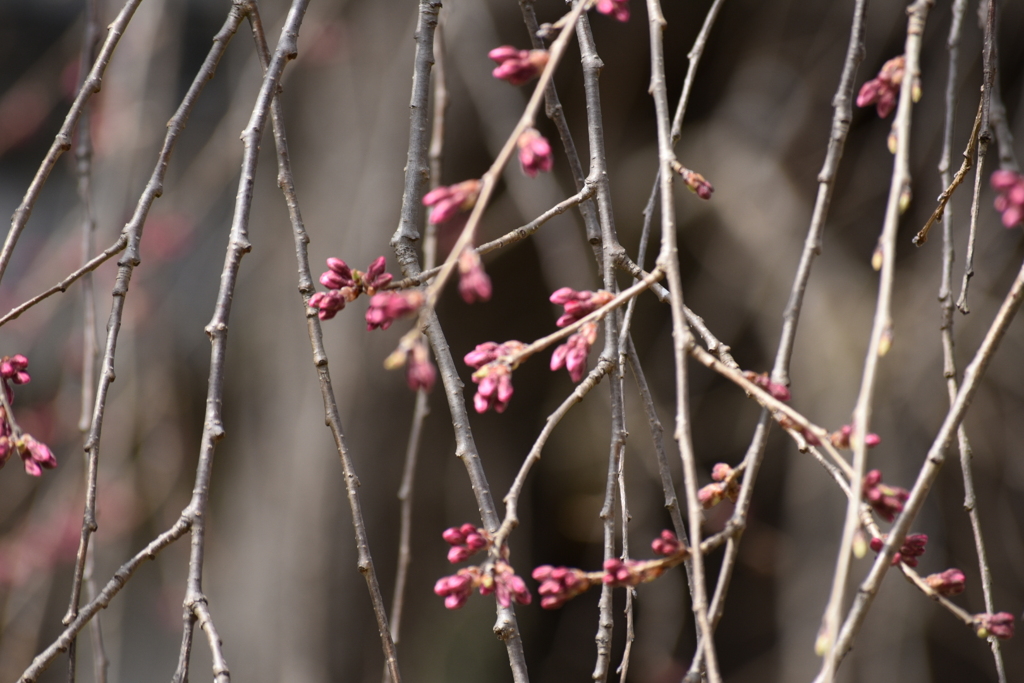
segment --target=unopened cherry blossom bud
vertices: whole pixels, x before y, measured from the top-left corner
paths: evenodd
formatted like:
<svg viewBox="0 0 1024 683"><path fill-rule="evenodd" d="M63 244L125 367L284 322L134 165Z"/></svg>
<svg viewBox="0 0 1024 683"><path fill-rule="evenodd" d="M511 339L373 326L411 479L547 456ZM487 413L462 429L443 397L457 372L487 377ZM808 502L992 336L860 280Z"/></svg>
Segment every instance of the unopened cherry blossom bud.
<svg viewBox="0 0 1024 683"><path fill-rule="evenodd" d="M655 554L663 556L669 556L677 554L686 550L674 532L670 530L663 530L658 538L651 542L652 549Z"/></svg>
<svg viewBox="0 0 1024 683"><path fill-rule="evenodd" d="M459 214L471 211L474 206L479 195L481 184L479 180L472 179L451 186L439 187L429 192L424 196L422 201L425 206L432 207L429 222L436 225L449 222Z"/></svg>
<svg viewBox="0 0 1024 683"><path fill-rule="evenodd" d="M476 251L470 247L466 247L459 257L458 264L460 274L459 291L464 301L468 304L490 300L492 292L491 280L484 270L482 262Z"/></svg>
<svg viewBox="0 0 1024 683"><path fill-rule="evenodd" d="M488 53L488 57L500 65L491 72L495 78L508 81L511 85L521 85L539 76L549 61L549 53L545 50L519 50L511 46L504 46L493 49Z"/></svg>
<svg viewBox="0 0 1024 683"><path fill-rule="evenodd" d="M783 384L772 381L767 373L755 373L751 371L745 371L743 376L757 386L765 390L770 395L777 400L785 402L790 400L791 396L789 389Z"/></svg>
<svg viewBox="0 0 1024 683"><path fill-rule="evenodd" d="M598 325L594 321L583 325L578 332L570 336L565 343L559 346L554 350L550 363L550 370L555 371L563 367L568 371L573 381L578 382L582 380L586 373L586 362L592 346L596 340Z"/></svg>
<svg viewBox="0 0 1024 683"><path fill-rule="evenodd" d="M1014 633L1014 616L1006 611L994 614L980 614L974 615L974 621L978 637L985 638L992 636L1001 639L1008 639L1013 637Z"/></svg>
<svg viewBox="0 0 1024 683"><path fill-rule="evenodd" d="M998 192L994 205L997 211L1000 212L1003 225L1007 228L1012 228L1024 221L1024 176L1014 171L1006 170L996 170L992 175L990 180L992 188Z"/></svg>
<svg viewBox="0 0 1024 683"><path fill-rule="evenodd" d="M719 462L713 466L711 476L714 481L723 482L730 478L733 474L734 470L731 466L726 463Z"/></svg>
<svg viewBox="0 0 1024 683"><path fill-rule="evenodd" d="M550 172L553 166L553 158L551 144L535 128L529 128L520 135L517 141L517 145L519 149L519 158L523 172L528 176L532 178L537 176L539 172Z"/></svg>
<svg viewBox="0 0 1024 683"><path fill-rule="evenodd" d="M441 578L436 583L434 589L435 594L445 598L444 604L447 609L457 609L463 606L480 580L480 573L478 567L470 567L459 570L457 574Z"/></svg>
<svg viewBox="0 0 1024 683"><path fill-rule="evenodd" d="M965 588L965 575L960 569L952 568L943 572L929 575L925 578L925 582L940 595L947 596L957 595L963 592Z"/></svg>
<svg viewBox="0 0 1024 683"><path fill-rule="evenodd" d="M630 17L629 0L598 0L594 8L600 13L608 15L613 15L615 19L621 22L626 22Z"/></svg>
<svg viewBox="0 0 1024 683"><path fill-rule="evenodd" d="M720 503L725 497L725 485L718 483L712 483L701 488L698 492L698 499L704 509L709 509Z"/></svg>
<svg viewBox="0 0 1024 683"><path fill-rule="evenodd" d="M901 55L886 62L876 77L865 83L860 90L856 101L857 107L865 107L875 103L877 113L880 118L886 118L895 108L905 68L905 57Z"/></svg>
<svg viewBox="0 0 1024 683"><path fill-rule="evenodd" d="M862 485L862 492L864 497L874 510L884 519L889 522L893 521L896 515L903 511L904 503L909 499L909 493L905 488L888 486L882 483L882 474L878 469L869 471L865 476Z"/></svg>
<svg viewBox="0 0 1024 683"><path fill-rule="evenodd" d="M915 567L919 564L917 558L924 554L928 538L927 534L911 534L906 536L898 552L894 554L891 564L894 566L902 562L910 567ZM876 537L871 539L870 546L874 552L879 552L884 548L885 538L880 538Z"/></svg>
<svg viewBox="0 0 1024 683"><path fill-rule="evenodd" d="M15 384L24 384L30 382L30 375L25 371L28 364L28 360L23 354L16 354L13 356L4 356L0 361L0 377L11 380Z"/></svg>
<svg viewBox="0 0 1024 683"><path fill-rule="evenodd" d="M495 590L497 602L504 607L509 607L514 599L516 603L527 605L532 602L532 596L521 577L515 574L511 566L503 561L497 561L494 566L493 575L493 583L487 582L489 590L485 591L483 585L480 590L481 595Z"/></svg>
<svg viewBox="0 0 1024 683"><path fill-rule="evenodd" d="M504 363L488 363L472 375L473 381L478 384L477 392L474 397L474 408L479 413L483 413L492 408L498 413L502 413L507 407L513 393L513 389L511 381L511 371Z"/></svg>
<svg viewBox="0 0 1024 683"><path fill-rule="evenodd" d="M327 292L318 292L312 295L308 302L310 308L317 310L317 315L320 320L327 320L332 318L345 307L345 297L337 290L332 290Z"/></svg>
<svg viewBox="0 0 1024 683"><path fill-rule="evenodd" d="M853 425L848 424L842 426L839 430L831 434L829 438L834 447L847 449L852 448L851 439L853 432ZM873 433L868 433L865 437L865 444L867 448L872 448L880 444L881 440L877 434Z"/></svg>
<svg viewBox="0 0 1024 683"><path fill-rule="evenodd" d="M397 318L412 314L424 303L424 294L416 289L412 291L398 292L385 291L375 294L371 299L365 318L367 323L367 330L371 331L378 328L386 330Z"/></svg>
<svg viewBox="0 0 1024 683"><path fill-rule="evenodd" d="M406 357L406 377L409 388L413 391L422 390L430 393L436 379L436 369L429 357L429 351L424 341L420 339L413 343Z"/></svg>
<svg viewBox="0 0 1024 683"><path fill-rule="evenodd" d="M56 458L46 445L34 439L31 435L25 434L17 444L19 452L22 458L26 473L38 477L43 473L41 468L52 469L57 466Z"/></svg>
<svg viewBox="0 0 1024 683"><path fill-rule="evenodd" d="M540 582L538 593L542 596L540 604L543 609L554 609L560 607L569 600L584 592L591 586L591 582L584 572L578 569L565 567L554 567L550 565L543 565L534 569L532 575L534 579Z"/></svg>
<svg viewBox="0 0 1024 683"><path fill-rule="evenodd" d="M551 302L563 306L564 312L555 323L559 327L565 327L581 319L611 301L615 297L610 292L599 290L595 292L587 291L576 291L568 287L564 287L555 291L549 298Z"/></svg>

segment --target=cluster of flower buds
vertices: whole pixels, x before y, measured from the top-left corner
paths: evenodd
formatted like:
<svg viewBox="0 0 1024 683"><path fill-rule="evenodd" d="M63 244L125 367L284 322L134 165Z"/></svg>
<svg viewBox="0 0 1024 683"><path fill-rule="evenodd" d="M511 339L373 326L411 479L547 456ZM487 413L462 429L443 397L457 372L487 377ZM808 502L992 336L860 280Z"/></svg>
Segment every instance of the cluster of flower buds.
<svg viewBox="0 0 1024 683"><path fill-rule="evenodd" d="M829 438L832 444L837 448L849 449L852 448L850 438L853 433L853 425L844 425L837 431L831 434ZM865 444L867 448L872 448L880 444L881 440L877 434L873 433L868 433L865 437Z"/></svg>
<svg viewBox="0 0 1024 683"><path fill-rule="evenodd" d="M726 498L735 503L739 493L738 472L727 464L719 462L713 467L711 476L714 482L703 487L698 491L698 498L705 510L717 505Z"/></svg>
<svg viewBox="0 0 1024 683"><path fill-rule="evenodd" d="M374 295L389 284L394 276L385 272L386 262L384 256L380 256L363 272L351 269L343 260L332 257L327 259L328 270L321 274L319 281L329 291L314 293L309 300L309 306L317 311L320 320L331 319L349 303L362 294Z"/></svg>
<svg viewBox="0 0 1024 683"><path fill-rule="evenodd" d="M471 304L480 301L488 301L492 293L491 280L484 270L482 262L476 251L471 247L467 247L461 253L458 260L458 266L460 275L459 292L465 302Z"/></svg>
<svg viewBox="0 0 1024 683"><path fill-rule="evenodd" d="M54 469L57 465L57 461L49 447L29 434L22 432L8 414L6 408L0 406L0 468L2 468L13 453L17 452L21 458L26 473L33 476L40 476L43 469ZM0 357L0 379L8 405L13 401L13 391L8 382L19 385L28 383L31 378L27 372L28 360L23 354Z"/></svg>
<svg viewBox="0 0 1024 683"><path fill-rule="evenodd" d="M598 12L607 15L613 15L615 19L621 22L625 22L629 20L630 16L629 4L629 0L598 0L595 7Z"/></svg>
<svg viewBox="0 0 1024 683"><path fill-rule="evenodd" d="M517 145L519 149L519 159L523 171L528 177L535 178L539 172L548 172L552 170L553 164L553 158L552 149L549 141L533 128L529 128L520 135L517 141Z"/></svg>
<svg viewBox="0 0 1024 683"><path fill-rule="evenodd" d="M586 373L587 359L592 346L596 341L598 326L596 322L588 322L581 326L580 330L568 338L566 342L556 348L552 355L550 362L550 370L556 371L564 367L569 373L574 382L580 382Z"/></svg>
<svg viewBox="0 0 1024 683"><path fill-rule="evenodd" d="M685 558L689 553L689 549L684 546L674 532L666 529L662 531L658 538L654 539L651 544L652 549L655 554L666 557L681 555Z"/></svg>
<svg viewBox="0 0 1024 683"><path fill-rule="evenodd" d="M864 478L862 488L863 496L875 511L884 519L889 522L893 521L896 515L903 511L904 503L909 499L909 493L905 488L888 486L882 483L882 473L876 469L868 472Z"/></svg>
<svg viewBox="0 0 1024 683"><path fill-rule="evenodd" d="M563 567L554 567L550 565L543 565L534 569L531 576L540 583L538 591L541 596L540 606L545 609L555 609L561 607L566 602L588 590L594 584L587 573L575 568Z"/></svg>
<svg viewBox="0 0 1024 683"><path fill-rule="evenodd" d="M469 522L458 527L452 527L445 530L442 534L443 539L452 546L448 553L448 560L452 563L464 562L473 555L490 547L491 541L488 532L484 529L476 527Z"/></svg>
<svg viewBox="0 0 1024 683"><path fill-rule="evenodd" d="M471 377L478 386L474 401L474 408L480 414L492 408L499 413L504 412L513 394L511 379L512 367L497 359L514 354L526 346L521 342L513 340L501 344L486 342L479 345L464 357L464 362L469 366L477 369Z"/></svg>
<svg viewBox="0 0 1024 683"><path fill-rule="evenodd" d="M603 583L612 587L631 587L654 580L662 575L670 567L663 560L624 560L616 558L608 558L603 564L604 573L601 579Z"/></svg>
<svg viewBox="0 0 1024 683"><path fill-rule="evenodd" d="M501 559L481 566L472 566L461 569L454 575L443 577L436 582L434 592L445 599L445 608L454 609L462 607L475 588L482 595L496 594L496 598L503 607L509 607L513 600L521 604L530 604L532 597L522 578L515 574L513 568ZM464 561L473 555L492 546L487 531L467 523L444 531L443 538L452 546L448 554L449 561L455 563Z"/></svg>
<svg viewBox="0 0 1024 683"><path fill-rule="evenodd" d="M1013 637L1014 633L1014 616L1006 612L991 614L980 614L974 615L974 624L979 638L986 638L990 636L1005 640Z"/></svg>
<svg viewBox="0 0 1024 683"><path fill-rule="evenodd" d="M751 371L745 371L743 374L746 379L760 388L764 390L775 399L785 402L790 400L791 396L789 389L783 384L772 381L770 377L767 373L755 373Z"/></svg>
<svg viewBox="0 0 1024 683"><path fill-rule="evenodd" d="M1003 225L1008 229L1024 222L1024 175L1013 171L1005 170L996 170L991 177L991 186L999 193L994 202L996 210L1001 213Z"/></svg>
<svg viewBox="0 0 1024 683"><path fill-rule="evenodd" d="M875 78L864 83L859 92L856 102L858 107L865 107L875 103L877 113L880 118L886 118L895 108L905 69L905 57L901 55L887 61ZM915 90L914 102L920 98L920 90L918 86Z"/></svg>
<svg viewBox="0 0 1024 683"><path fill-rule="evenodd" d="M384 330L388 329L395 319L412 314L422 306L425 300L423 293L417 290L394 292L390 291L380 292L371 297L368 310L365 317L368 331L379 328Z"/></svg>
<svg viewBox="0 0 1024 683"><path fill-rule="evenodd" d="M611 301L615 297L609 292L600 289L596 292L586 291L576 291L568 287L564 287L555 291L549 298L552 303L563 306L564 312L555 323L559 327L565 327L581 319Z"/></svg>
<svg viewBox="0 0 1024 683"><path fill-rule="evenodd" d="M549 53L545 50L520 50L511 46L501 46L490 51L487 56L499 65L492 72L493 77L507 81L514 86L522 85L539 76L549 61Z"/></svg>
<svg viewBox="0 0 1024 683"><path fill-rule="evenodd" d="M948 597L962 593L965 589L965 583L966 579L964 574L960 569L952 568L940 573L931 574L924 579L928 586L940 595Z"/></svg>
<svg viewBox="0 0 1024 683"><path fill-rule="evenodd" d="M919 564L917 558L924 554L928 538L927 534L909 534L905 538L898 552L893 555L892 564L894 566L901 562L910 567L915 567ZM871 539L870 544L871 549L876 553L881 551L884 546L886 535L880 538L876 537Z"/></svg>
<svg viewBox="0 0 1024 683"><path fill-rule="evenodd" d="M422 201L425 206L432 207L429 222L436 225L449 223L458 215L466 214L472 210L475 205L481 189L481 182L475 178L451 186L439 187L429 192L424 196Z"/></svg>

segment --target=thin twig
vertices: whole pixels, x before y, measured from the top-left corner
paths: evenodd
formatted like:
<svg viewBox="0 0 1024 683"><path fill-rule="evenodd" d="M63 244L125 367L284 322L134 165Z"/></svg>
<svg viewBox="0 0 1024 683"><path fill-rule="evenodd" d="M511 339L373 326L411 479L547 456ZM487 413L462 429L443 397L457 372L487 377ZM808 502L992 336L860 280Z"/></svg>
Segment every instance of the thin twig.
<svg viewBox="0 0 1024 683"><path fill-rule="evenodd" d="M894 125L897 146L883 228L879 243L882 254L882 262L876 308L858 397L853 413L853 433L850 440L854 450L852 486L862 481L866 470L866 436L870 423L879 359L887 350L892 334L891 308L895 265L896 236L900 213L906 208L910 195L909 147L914 83L919 79L919 59L925 21L933 0L916 0L907 10L909 16L905 49L906 63ZM830 596L816 646L818 653L834 652L852 554L851 549L858 522L859 500L852 500L848 503ZM823 662L823 683L832 683L838 658L830 653Z"/></svg>
<svg viewBox="0 0 1024 683"><path fill-rule="evenodd" d="M92 171L91 102L87 102L82 112L78 129L78 144L75 151L77 189L83 212L81 245L83 264L88 263L95 247L96 222L92 194ZM91 276L87 275L83 282L82 380L80 410L78 426L83 435L88 432L94 397L97 351L96 306L94 285ZM78 84L80 89L92 67L99 33L97 0L86 0L85 23L82 45L79 56L79 69ZM81 574L76 571L73 580L72 596L64 622L68 623L77 615L82 583L86 584L89 593L87 599L95 598L95 587L90 580L94 563L94 548L87 547ZM97 616L90 624L95 683L106 683L107 659L104 649L100 621ZM69 646L68 682L74 683L76 678L77 638ZM88 517L88 510L83 517Z"/></svg>
<svg viewBox="0 0 1024 683"><path fill-rule="evenodd" d="M925 224L912 240L915 246L921 246L926 242L929 231L935 222L942 220L943 214L952 195L965 178L973 163L973 157L978 138L982 116L982 104L979 100L979 106L974 125L966 148L963 154L963 160L960 168L954 176L946 182L945 188L938 198L938 205ZM948 169L948 156L944 156L946 163Z"/></svg>
<svg viewBox="0 0 1024 683"><path fill-rule="evenodd" d="M626 683L632 647L635 638L634 621L634 603L636 596L636 591L634 587L626 586L626 603L624 607L624 612L626 620L626 642L620 664L616 671L620 676L620 683ZM619 468L616 476L621 514L621 529L622 543L621 560L626 561L630 558L629 541L629 523L631 519L628 506L627 495L624 473L624 458L620 456L618 464ZM611 382L616 382L620 384L619 395L623 394L623 378L621 374L611 378Z"/></svg>
<svg viewBox="0 0 1024 683"><path fill-rule="evenodd" d="M977 148L977 165L974 192L971 209L971 221L961 291L956 306L964 315L969 313L967 301L969 283L974 274L973 263L976 239L981 188L983 183L984 163L992 137L991 116L991 103L996 80L996 65L995 61L996 41L995 21L996 17L996 3L990 1L987 5L987 13L984 29L982 56L983 56L983 81L981 97L981 128Z"/></svg>
<svg viewBox="0 0 1024 683"><path fill-rule="evenodd" d="M838 640L827 658L836 660L835 665L851 649L853 640L861 627L895 553L900 547L923 505L925 498L933 485L944 462L948 445L971 403L986 369L1010 323L1024 300L1024 264L1018 274L971 362L967 367L955 401L949 410L928 452L921 470L903 510L891 528L882 551L878 555L868 575L857 591L856 597L839 633Z"/></svg>
<svg viewBox="0 0 1024 683"><path fill-rule="evenodd" d="M663 34L666 24L659 0L648 0L651 65L650 91L655 101L659 148L660 195L661 199L660 209L662 242L657 264L666 272L671 299L673 343L675 364L676 416L675 437L678 441L683 470L688 512L691 544L694 548L691 559L693 575L693 608L700 633L704 635L702 642L709 683L718 683L721 679L709 620L704 561L700 548L703 511L697 496L696 466L691 437L686 347L693 343L685 318L676 237L675 209L672 188L672 164L675 160L669 126L669 114L664 69Z"/></svg>
<svg viewBox="0 0 1024 683"><path fill-rule="evenodd" d="M305 229L298 201L290 159L281 98L275 94L270 105L270 113L277 155L278 183L284 195L293 231L299 275L299 290L306 315L308 332L324 404L325 421L332 433L345 476L346 490L352 516L358 556L357 567L366 582L381 639L387 669L392 681L400 683L397 655L388 622L387 615L371 555L358 490L358 481L345 441L338 408L329 372L327 355L322 342L322 332L319 319L308 307L308 298L315 292L309 263L307 246L309 239ZM249 9L249 17L253 35L261 65L268 74L280 56L292 19L290 15L278 47L272 59L258 9L254 2ZM298 23L290 30L285 55L289 60L295 57Z"/></svg>
<svg viewBox="0 0 1024 683"><path fill-rule="evenodd" d="M0 254L0 280L2 280L16 244L30 217L35 204L48 177L61 155L71 147L73 132L91 96L100 90L104 73L122 34L142 0L128 0L115 19L108 27L107 36L87 77L78 92L62 125L34 177L20 205L14 212L11 225Z"/></svg>
<svg viewBox="0 0 1024 683"><path fill-rule="evenodd" d="M943 374L946 380L951 405L955 400L958 389L953 333L954 304L952 298L952 276L954 257L952 230L952 213L950 209L943 224L943 238L941 279L939 293L941 320L940 331L943 350ZM976 549L986 612L995 613L992 595L992 578L982 533L972 473L972 450L965 428L962 423L957 430L957 436L965 494L964 507L968 514ZM966 0L955 0L952 10L952 18L948 41L949 63L945 102L946 108L942 155L939 165L941 183L947 187L951 186L950 167L957 95L958 58L962 21L966 8ZM991 636L990 641L999 683L1007 681L999 640ZM998 93L998 88L993 90L992 118L1002 158L1003 140L1000 136L997 110L1001 111L1001 101L997 107ZM981 103L971 137L977 136L981 117ZM968 165L973 157L973 150L967 149L963 164Z"/></svg>

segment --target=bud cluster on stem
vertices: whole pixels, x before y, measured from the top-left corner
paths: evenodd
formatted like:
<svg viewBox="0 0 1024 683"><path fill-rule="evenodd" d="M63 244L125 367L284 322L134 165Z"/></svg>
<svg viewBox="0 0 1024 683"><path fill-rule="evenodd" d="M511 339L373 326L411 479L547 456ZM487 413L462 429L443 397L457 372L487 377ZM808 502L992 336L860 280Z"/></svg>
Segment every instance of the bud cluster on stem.
<svg viewBox="0 0 1024 683"><path fill-rule="evenodd" d="M532 603L532 596L522 578L514 573L513 569L507 562L507 552L503 552L500 559L460 569L456 574L443 577L435 583L434 592L445 599L446 609L457 609L463 606L474 589L482 595L495 594L498 603L508 608L513 601L526 605ZM467 523L457 527L451 527L443 532L442 537L452 546L448 553L448 560L453 563L463 562L476 553L492 548L491 537L486 530Z"/></svg>
<svg viewBox="0 0 1024 683"><path fill-rule="evenodd" d="M39 477L44 469L54 469L57 465L56 458L48 446L27 433L23 432L14 418L11 408L14 398L13 390L8 382L18 385L29 383L31 377L27 372L28 360L23 354L0 357L0 382L3 386L3 394L0 398L0 468L2 468L13 453L17 451L23 462L23 466L27 474Z"/></svg>

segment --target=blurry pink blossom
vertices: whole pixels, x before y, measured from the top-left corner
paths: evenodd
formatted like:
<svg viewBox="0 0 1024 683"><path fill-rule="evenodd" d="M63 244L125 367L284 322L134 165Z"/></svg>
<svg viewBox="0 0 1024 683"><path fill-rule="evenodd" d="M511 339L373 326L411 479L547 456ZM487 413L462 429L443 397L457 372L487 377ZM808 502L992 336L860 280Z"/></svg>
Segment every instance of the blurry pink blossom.
<svg viewBox="0 0 1024 683"><path fill-rule="evenodd" d="M875 103L877 113L880 118L886 118L895 108L905 69L905 57L901 55L887 61L875 78L864 83L859 92L856 102L858 107L865 107Z"/></svg>
<svg viewBox="0 0 1024 683"><path fill-rule="evenodd" d="M553 166L552 148L549 142L535 128L529 128L520 135L517 141L517 145L519 149L519 158L523 172L528 176L532 178L537 176L539 172L550 172Z"/></svg>
<svg viewBox="0 0 1024 683"><path fill-rule="evenodd" d="M991 185L999 194L994 201L995 209L1001 213L1003 226L1010 229L1024 221L1024 176L1014 171L998 170L991 175Z"/></svg>
<svg viewBox="0 0 1024 683"><path fill-rule="evenodd" d="M519 50L511 46L501 46L490 51L487 56L499 65L491 72L495 78L506 80L513 85L521 85L537 77L548 63L549 55L546 50Z"/></svg>

